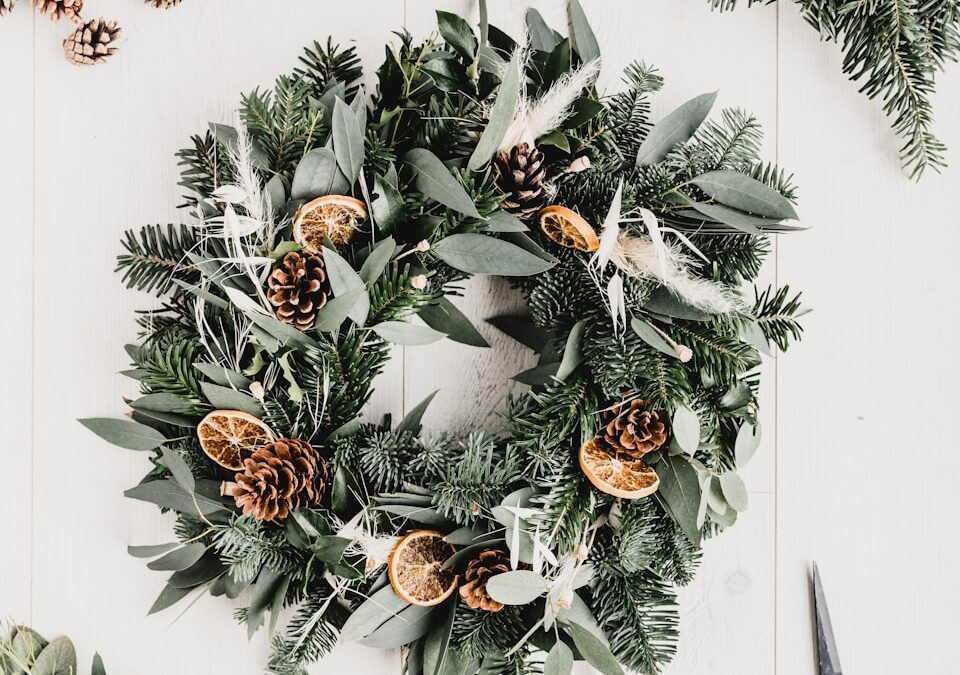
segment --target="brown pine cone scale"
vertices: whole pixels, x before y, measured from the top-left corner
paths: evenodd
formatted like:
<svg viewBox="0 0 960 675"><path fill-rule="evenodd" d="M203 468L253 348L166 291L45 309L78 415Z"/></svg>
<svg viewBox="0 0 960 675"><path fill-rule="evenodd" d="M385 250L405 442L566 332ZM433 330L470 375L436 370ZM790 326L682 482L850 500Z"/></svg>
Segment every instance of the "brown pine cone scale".
<svg viewBox="0 0 960 675"><path fill-rule="evenodd" d="M12 10L17 0L0 0L0 17Z"/></svg>
<svg viewBox="0 0 960 675"><path fill-rule="evenodd" d="M318 311L324 306L332 293L322 256L302 251L288 253L276 263L267 281L267 297L275 309L278 319L301 330L306 330L312 327Z"/></svg>
<svg viewBox="0 0 960 675"><path fill-rule="evenodd" d="M522 218L531 217L543 207L546 201L546 188L544 184L546 169L543 153L537 148L526 143L522 143L507 151L499 151L493 161L497 187L506 197L501 203L502 208L512 214Z"/></svg>
<svg viewBox="0 0 960 675"><path fill-rule="evenodd" d="M510 561L508 553L500 549L488 549L483 551L469 563L464 575L464 579L459 588L460 596L469 607L490 612L500 611L505 605L491 598L486 588L487 580L496 575L510 571Z"/></svg>
<svg viewBox="0 0 960 675"><path fill-rule="evenodd" d="M227 484L237 506L242 509L243 513L264 521L276 521L285 519L296 508L318 506L322 500L329 478L327 464L317 449L307 442L299 439L282 438L259 449L245 459L243 471L236 474L234 485Z"/></svg>
<svg viewBox="0 0 960 675"><path fill-rule="evenodd" d="M645 409L643 400L637 397L621 401L613 405L611 409L603 413L603 437L608 446L635 458L639 458L648 453L657 450L665 443L667 436L667 426L658 412Z"/></svg>
<svg viewBox="0 0 960 675"><path fill-rule="evenodd" d="M145 0L145 4L150 5L158 9L168 9L179 5L182 0Z"/></svg>
<svg viewBox="0 0 960 675"><path fill-rule="evenodd" d="M121 34L121 29L117 23L100 18L81 23L75 31L63 41L63 45L66 58L75 65L92 65L103 62L118 50L115 45Z"/></svg>
<svg viewBox="0 0 960 675"><path fill-rule="evenodd" d="M33 0L34 4L41 13L49 15L52 20L58 20L64 17L74 17L78 16L83 6L83 0Z"/></svg>

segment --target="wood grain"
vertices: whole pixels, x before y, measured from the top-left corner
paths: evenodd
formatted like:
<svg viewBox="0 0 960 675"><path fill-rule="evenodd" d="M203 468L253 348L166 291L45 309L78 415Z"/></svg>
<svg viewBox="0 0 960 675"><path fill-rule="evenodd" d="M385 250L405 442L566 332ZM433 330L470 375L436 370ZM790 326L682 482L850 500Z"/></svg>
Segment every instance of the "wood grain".
<svg viewBox="0 0 960 675"><path fill-rule="evenodd" d="M4 386L0 388L0 420L5 431L0 447L0 475L4 476L6 510L3 529L3 554L0 558L0 617L8 614L31 619L32 544L33 540L32 443L33 392L32 371L34 347L33 339L34 157L34 15L28 8L22 8L0 21L0 81L3 93L4 122L0 135L0 228L9 253L5 276L13 286L1 325L3 337L0 352L0 370L4 375Z"/></svg>

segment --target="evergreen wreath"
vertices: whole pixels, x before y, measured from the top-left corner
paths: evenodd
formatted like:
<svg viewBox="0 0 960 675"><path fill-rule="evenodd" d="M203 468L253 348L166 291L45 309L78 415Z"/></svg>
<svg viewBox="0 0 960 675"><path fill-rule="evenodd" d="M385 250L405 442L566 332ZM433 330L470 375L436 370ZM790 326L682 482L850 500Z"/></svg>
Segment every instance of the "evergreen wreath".
<svg viewBox="0 0 960 675"><path fill-rule="evenodd" d="M693 579L703 540L734 524L748 497L738 472L760 443L756 401L760 354L799 337L800 299L786 287L757 290L754 284L773 233L795 229L794 188L784 172L758 160L761 132L755 117L733 108L708 121L715 94L698 96L653 125L648 102L663 80L643 62L627 68L621 93L600 97L594 85L601 53L578 2L570 0L570 38L548 27L536 10L527 14L528 39L519 44L481 15L479 35L460 16L437 11L439 33L418 44L404 31L377 71L377 92L367 99L355 50L314 43L293 73L245 96L234 126L214 125L179 153L190 223L128 231L117 267L129 287L156 293L163 304L139 315L140 343L126 347L143 394L130 402L133 420L87 419L83 424L113 444L149 453L153 469L127 495L176 513L177 543L129 548L153 569L172 573L151 611L159 611L196 592L248 600L236 616L252 634L266 622L273 637L272 674L298 674L342 639L382 648L404 647L404 671L413 674L567 672L581 658L605 673L657 672L675 653L678 631L675 588ZM421 420L429 397L396 424L366 422L360 415L393 344L425 344L443 337L485 347L482 336L447 298L472 274L508 275L528 300L529 314L490 320L539 355L538 366L515 377L531 389L506 401L502 434L421 435ZM283 608L294 608L286 627L276 626Z"/></svg>

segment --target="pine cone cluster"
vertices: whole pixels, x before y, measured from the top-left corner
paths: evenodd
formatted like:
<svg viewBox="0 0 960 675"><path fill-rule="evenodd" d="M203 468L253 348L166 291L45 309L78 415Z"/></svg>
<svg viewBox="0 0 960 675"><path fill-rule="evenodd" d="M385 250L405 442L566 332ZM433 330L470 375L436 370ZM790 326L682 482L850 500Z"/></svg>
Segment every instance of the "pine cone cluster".
<svg viewBox="0 0 960 675"><path fill-rule="evenodd" d="M498 152L494 160L497 188L508 197L500 204L506 211L522 218L530 217L539 211L546 203L546 188L544 181L546 170L543 153L537 148L526 143L521 143L510 150Z"/></svg>
<svg viewBox="0 0 960 675"><path fill-rule="evenodd" d="M318 451L305 440L282 438L259 449L244 461L244 470L236 475L234 484L225 484L243 513L264 521L284 520L294 509L319 505L327 486L329 475L326 463Z"/></svg>
<svg viewBox="0 0 960 675"><path fill-rule="evenodd" d="M460 596L469 607L490 612L500 611L504 605L490 597L486 587L488 580L495 575L510 571L510 561L508 553L500 549L486 549L468 564L464 576L464 581L459 588Z"/></svg>
<svg viewBox="0 0 960 675"><path fill-rule="evenodd" d="M100 18L84 22L69 36L65 39L63 45L66 58L75 65L92 65L103 62L118 50L115 45L121 34L121 29L117 23Z"/></svg>
<svg viewBox="0 0 960 675"><path fill-rule="evenodd" d="M158 9L169 9L176 6L180 4L182 0L145 0L145 4L150 5Z"/></svg>
<svg viewBox="0 0 960 675"><path fill-rule="evenodd" d="M303 251L287 253L282 259L275 264L267 282L267 297L276 310L278 319L301 330L306 330L313 326L317 313L326 303L332 292L325 268L323 257Z"/></svg>
<svg viewBox="0 0 960 675"><path fill-rule="evenodd" d="M78 16L83 6L83 0L32 0L40 13L49 15L52 20L58 20L64 17L70 18Z"/></svg>
<svg viewBox="0 0 960 675"><path fill-rule="evenodd" d="M657 450L666 442L668 428L658 412L645 409L643 399L636 397L625 399L613 405L611 409L603 413L603 439L609 447L619 450L632 457L639 458L648 453Z"/></svg>

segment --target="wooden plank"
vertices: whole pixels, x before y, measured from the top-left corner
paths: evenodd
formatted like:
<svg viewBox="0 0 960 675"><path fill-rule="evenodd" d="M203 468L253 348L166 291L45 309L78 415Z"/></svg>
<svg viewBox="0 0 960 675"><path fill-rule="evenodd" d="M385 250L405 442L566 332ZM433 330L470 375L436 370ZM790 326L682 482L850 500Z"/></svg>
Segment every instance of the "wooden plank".
<svg viewBox="0 0 960 675"><path fill-rule="evenodd" d="M34 17L30 7L20 7L0 21L0 80L3 84L6 123L0 129L0 182L3 198L0 202L0 221L7 249L6 276L13 284L8 297L0 362L6 385L0 389L0 423L6 431L4 441L0 445L0 458L7 492L5 496L4 553L0 558L0 615L26 621L31 620L32 492L32 429L33 303L32 280L33 276L34 188L33 115Z"/></svg>
<svg viewBox="0 0 960 675"><path fill-rule="evenodd" d="M37 172L43 178L37 212L36 297L36 351L43 356L36 370L36 519L34 616L41 629L73 635L87 664L95 646L106 656L109 671L161 675L175 661L193 673L261 673L266 662L268 637L263 630L250 642L233 620L230 601L205 598L175 622L179 608L147 619L143 618L164 581L125 553L125 545L170 541L169 520L148 505L126 500L120 491L136 483L149 467L143 455L115 449L82 430L73 418L119 414L123 396L135 393L133 383L113 374L127 365L121 345L135 338L134 310L152 306L152 300L123 289L112 269L123 229L180 218L173 206L180 201L174 152L210 120L230 122L241 92L269 83L292 68L303 46L311 39L355 40L368 64L380 62L390 32L402 24L402 3L365 0L343 3L291 0L278 6L253 0L203 0L164 13L129 0L103 0L97 12L120 20L129 36L110 63L86 70L68 66L58 51L37 44ZM355 668L359 661L368 672L396 672L397 652L376 652L349 645L337 649L318 669ZM397 376L380 383L398 401L402 384Z"/></svg>
<svg viewBox="0 0 960 675"><path fill-rule="evenodd" d="M780 365L779 400L777 665L781 673L815 672L808 576L810 560L819 561L845 672L954 672L960 651L955 635L960 619L959 549L952 534L955 522L953 512L960 457L955 450L956 382L960 373L960 358L955 349L960 288L956 281L956 252L960 244L954 205L960 167L960 70L951 66L938 84L937 129L949 146L950 169L914 184L902 174L897 157L899 145L877 103L866 100L842 74L839 47L821 43L793 8L780 10L780 152L783 163L795 171L802 197L802 217L814 230L782 241L778 258L781 276L802 289L813 313L805 319L806 338Z"/></svg>

